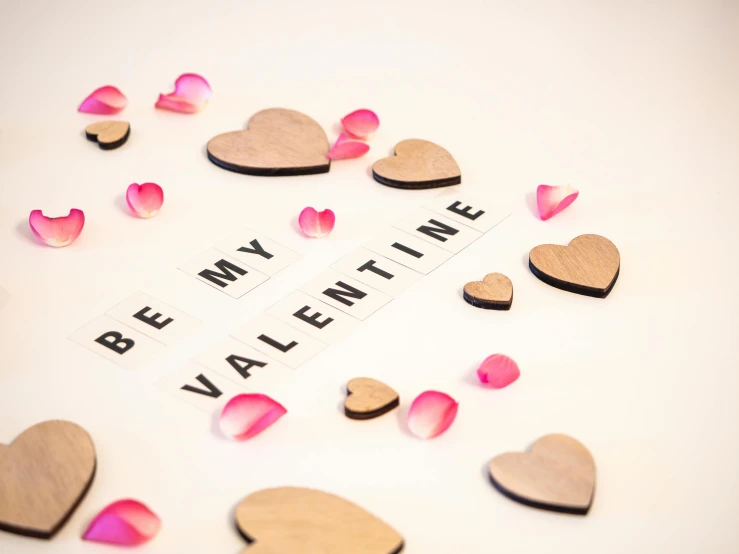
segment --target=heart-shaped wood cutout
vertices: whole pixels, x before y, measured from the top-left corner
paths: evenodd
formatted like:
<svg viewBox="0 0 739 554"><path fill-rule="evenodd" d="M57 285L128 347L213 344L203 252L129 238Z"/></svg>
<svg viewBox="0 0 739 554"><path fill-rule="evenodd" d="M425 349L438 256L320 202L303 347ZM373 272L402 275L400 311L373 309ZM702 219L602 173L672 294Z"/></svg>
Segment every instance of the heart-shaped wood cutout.
<svg viewBox="0 0 739 554"><path fill-rule="evenodd" d="M91 141L98 143L100 148L104 150L109 150L117 148L121 146L128 140L130 133L130 123L123 121L101 121L88 125L85 129L86 138Z"/></svg>
<svg viewBox="0 0 739 554"><path fill-rule="evenodd" d="M507 453L494 457L489 464L489 474L493 484L500 492L512 499L529 506L566 513L587 514L593 500L595 485L595 463L588 449L578 441L566 435L552 434L543 437L536 441L528 453Z"/></svg>
<svg viewBox="0 0 739 554"><path fill-rule="evenodd" d="M224 133L213 138L208 142L207 149L209 159L215 164L225 169L250 175L269 176L304 175L329 172L331 162L327 157L329 146L327 136L318 123L309 117L296 111L278 108L260 111L251 117L246 130Z"/></svg>
<svg viewBox="0 0 739 554"><path fill-rule="evenodd" d="M456 185L461 183L461 174L459 166L449 152L443 148L428 141L417 139L410 139L399 142L395 147L395 155L376 161L373 165L373 176L375 180L385 185L398 188L413 189L422 189L435 188Z"/></svg>
<svg viewBox="0 0 739 554"><path fill-rule="evenodd" d="M399 396L397 392L385 384L377 380L369 378L354 378L347 383L347 397L345 401L345 413L349 418L362 420L375 418L386 413L399 405Z"/></svg>
<svg viewBox="0 0 739 554"><path fill-rule="evenodd" d="M568 246L552 245L548 244L537 246L529 252L529 267L534 275L549 285L568 291L584 295L605 298L611 291L618 277L620 269L620 256L617 248L610 240L598 235L589 234L579 236L572 240Z"/></svg>
<svg viewBox="0 0 739 554"><path fill-rule="evenodd" d="M487 309L504 310L509 310L512 304L513 292L512 283L508 277L499 273L490 273L481 281L477 281L468 283L464 286L463 295L465 301L474 306Z"/></svg>
<svg viewBox="0 0 739 554"><path fill-rule="evenodd" d="M330 554L397 554L404 546L403 539L394 529L360 507L337 496L317 490L294 487L281 487L258 491L244 498L236 509L236 522L238 530L251 545L241 554L287 554L291 553Z"/></svg>
<svg viewBox="0 0 739 554"><path fill-rule="evenodd" d="M9 445L0 445L0 528L14 533L43 538L50 538L58 531L85 495L94 477L96 466L95 448L89 434L75 423L53 420L40 423L26 430Z"/></svg>

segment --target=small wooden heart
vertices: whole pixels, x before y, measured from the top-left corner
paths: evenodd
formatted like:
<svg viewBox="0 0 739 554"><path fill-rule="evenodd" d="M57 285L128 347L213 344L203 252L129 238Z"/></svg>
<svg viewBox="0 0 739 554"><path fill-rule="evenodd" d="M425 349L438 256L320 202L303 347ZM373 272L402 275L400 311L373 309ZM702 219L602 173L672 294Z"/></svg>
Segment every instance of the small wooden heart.
<svg viewBox="0 0 739 554"><path fill-rule="evenodd" d="M278 108L260 111L251 117L246 130L224 133L213 138L208 142L207 150L210 161L222 168L240 173L263 176L278 176L315 174L328 172L330 168L330 161L327 157L329 146L327 136L319 124L309 117L296 111Z"/></svg>
<svg viewBox="0 0 739 554"><path fill-rule="evenodd" d="M394 529L360 507L337 496L316 490L294 487L281 487L258 491L244 498L236 509L236 524L240 533L251 545L241 554L277 554L300 553L323 554L345 553L358 554L397 554L404 546L403 539Z"/></svg>
<svg viewBox="0 0 739 554"><path fill-rule="evenodd" d="M121 146L128 140L130 133L130 124L125 121L101 121L88 125L85 129L86 138L91 141L98 143L100 148L104 150L109 150L117 148Z"/></svg>
<svg viewBox="0 0 739 554"><path fill-rule="evenodd" d="M576 237L566 246L545 244L538 246L530 251L529 266L534 275L549 285L568 291L584 295L605 298L611 291L618 277L620 269L620 257L618 249L610 240L598 235L589 234Z"/></svg>
<svg viewBox="0 0 739 554"><path fill-rule="evenodd" d="M96 458L93 442L85 430L72 422L53 420L40 423L26 430L9 445L0 445L0 528L15 533L42 538L50 538L58 531L80 502L91 484L96 468Z"/></svg>
<svg viewBox="0 0 739 554"><path fill-rule="evenodd" d="M385 185L398 188L413 189L422 189L435 188L456 185L461 183L461 172L455 160L447 150L431 142L418 139L409 139L399 142L395 147L395 155L376 161L373 165L373 176L375 180Z"/></svg>
<svg viewBox="0 0 739 554"><path fill-rule="evenodd" d="M489 273L481 282L477 281L468 283L464 286L463 297L470 304L474 306L487 309L504 310L509 310L512 304L513 292L513 287L509 278L503 274L497 273Z"/></svg>
<svg viewBox="0 0 739 554"><path fill-rule="evenodd" d="M595 463L588 449L578 441L566 435L558 434L551 434L538 439L527 453L518 452L501 454L490 461L488 469L492 483L501 493L514 500L529 506L555 511L583 515L587 513L593 500L595 484Z"/></svg>
<svg viewBox="0 0 739 554"><path fill-rule="evenodd" d="M371 419L386 413L399 405L399 396L397 392L382 382L369 378L354 378L347 383L347 397L345 401L345 413L347 417L354 419Z"/></svg>

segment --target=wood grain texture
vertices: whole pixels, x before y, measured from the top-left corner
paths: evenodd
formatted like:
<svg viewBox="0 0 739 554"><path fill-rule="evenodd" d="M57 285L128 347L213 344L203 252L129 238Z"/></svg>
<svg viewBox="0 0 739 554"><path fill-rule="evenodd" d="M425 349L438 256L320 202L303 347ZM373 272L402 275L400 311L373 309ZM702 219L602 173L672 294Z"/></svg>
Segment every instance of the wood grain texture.
<svg viewBox="0 0 739 554"><path fill-rule="evenodd" d="M512 283L508 277L499 273L490 273L481 281L477 281L468 283L464 286L463 295L465 301L474 306L487 309L504 310L509 310L512 304L513 294L513 288Z"/></svg>
<svg viewBox="0 0 739 554"><path fill-rule="evenodd" d="M611 291L618 277L620 269L620 257L618 249L610 240L598 235L589 234L576 237L566 246L545 244L538 246L530 251L529 266L533 274L546 283L557 288L584 295L605 298Z"/></svg>
<svg viewBox="0 0 739 554"><path fill-rule="evenodd" d="M0 528L15 533L49 539L58 531L85 495L95 474L96 458L93 442L85 430L71 422L53 420L40 423L26 430L9 445L0 445Z"/></svg>
<svg viewBox="0 0 739 554"><path fill-rule="evenodd" d="M431 142L419 139L408 139L398 143L395 147L395 155L375 161L372 169L375 180L385 185L398 188L413 189L422 189L435 188L455 185L461 183L461 174L459 166L449 152L443 148Z"/></svg>
<svg viewBox="0 0 739 554"><path fill-rule="evenodd" d="M377 380L369 378L354 378L347 383L347 397L345 401L345 413L349 418L362 420L375 418L386 413L399 405L399 396L397 392L385 384Z"/></svg>
<svg viewBox="0 0 739 554"><path fill-rule="evenodd" d="M125 121L100 121L89 125L85 129L86 138L91 141L98 143L100 148L104 150L109 150L117 148L126 143L130 135L130 124Z"/></svg>
<svg viewBox="0 0 739 554"><path fill-rule="evenodd" d="M244 498L236 508L236 521L237 527L246 540L252 543L242 554L396 554L403 549L403 539L394 529L360 507L337 496L317 490L294 487L281 487L258 491Z"/></svg>
<svg viewBox="0 0 739 554"><path fill-rule="evenodd" d="M258 112L251 117L246 130L224 133L213 138L208 142L207 149L209 159L215 164L225 169L246 174L264 176L281 176L326 173L330 168L330 161L326 156L329 150L327 135L317 122L300 112L279 108L273 108Z"/></svg>
<svg viewBox="0 0 739 554"><path fill-rule="evenodd" d="M512 499L529 506L555 511L583 515L587 513L593 500L595 485L595 463L588 449L578 441L566 435L558 434L551 434L538 439L527 453L507 453L497 456L490 461L488 469L492 483L500 492Z"/></svg>

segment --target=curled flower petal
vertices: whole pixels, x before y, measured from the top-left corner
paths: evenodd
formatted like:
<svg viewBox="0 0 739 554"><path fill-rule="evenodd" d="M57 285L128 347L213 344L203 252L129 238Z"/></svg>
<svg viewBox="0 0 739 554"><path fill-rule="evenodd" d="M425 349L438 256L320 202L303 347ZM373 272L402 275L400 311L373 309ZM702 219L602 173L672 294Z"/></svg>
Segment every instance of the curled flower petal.
<svg viewBox="0 0 739 554"><path fill-rule="evenodd" d="M319 238L328 234L333 230L335 223L335 215L333 211L329 209L324 210L320 212L316 211L313 207L306 207L301 213L299 217L299 224L301 229L306 236L313 238Z"/></svg>
<svg viewBox="0 0 739 554"><path fill-rule="evenodd" d="M359 109L345 116L341 121L344 128L351 137L363 139L370 138L376 131L379 126L379 118L373 111L365 109Z"/></svg>
<svg viewBox="0 0 739 554"><path fill-rule="evenodd" d="M92 92L81 104L78 109L79 112L99 114L117 114L127 106L127 99L118 88L108 85L99 88Z"/></svg>
<svg viewBox="0 0 739 554"><path fill-rule="evenodd" d="M246 440L258 434L275 422L287 412L283 406L268 396L261 394L239 394L231 399L223 408L220 418L220 428L223 434L236 440Z"/></svg>
<svg viewBox="0 0 739 554"><path fill-rule="evenodd" d="M338 137L336 142L328 153L326 158L333 160L356 158L365 154L369 151L370 147L365 143L348 139L346 135L343 133Z"/></svg>
<svg viewBox="0 0 739 554"><path fill-rule="evenodd" d="M137 500L129 499L123 499L114 502L105 507L92 521L82 536L84 540L130 546L139 545L147 542L157 535L161 527L161 522L158 516L151 511L147 506Z"/></svg>
<svg viewBox="0 0 739 554"><path fill-rule="evenodd" d="M485 359L477 370L478 377L481 383L488 384L493 388L499 389L507 386L517 380L521 374L518 366L514 360L507 356L502 354L493 354Z"/></svg>
<svg viewBox="0 0 739 554"><path fill-rule="evenodd" d="M42 210L34 210L30 213L29 220L29 224L35 236L48 245L55 247L63 247L69 245L77 239L83 228L85 220L84 211L77 209L71 209L68 216L52 218L43 215Z"/></svg>
<svg viewBox="0 0 739 554"><path fill-rule="evenodd" d="M551 186L542 184L537 187L537 205L541 220L547 220L560 212L573 203L580 193L569 185L563 186Z"/></svg>
<svg viewBox="0 0 739 554"><path fill-rule="evenodd" d="M160 209L163 203L163 191L161 187L154 183L145 183L141 185L134 183L127 188L126 198L128 205L135 215L142 218L150 218L156 215Z"/></svg>
<svg viewBox="0 0 739 554"><path fill-rule="evenodd" d="M448 395L442 392L434 391L425 391L414 400L408 412L408 426L412 433L421 438L427 439L436 437L441 434L454 422L458 409L458 403Z"/></svg>
<svg viewBox="0 0 739 554"><path fill-rule="evenodd" d="M175 81L175 91L165 95L161 93L155 107L183 113L195 113L201 110L205 106L212 95L212 90L209 84L202 76L195 74L183 74Z"/></svg>

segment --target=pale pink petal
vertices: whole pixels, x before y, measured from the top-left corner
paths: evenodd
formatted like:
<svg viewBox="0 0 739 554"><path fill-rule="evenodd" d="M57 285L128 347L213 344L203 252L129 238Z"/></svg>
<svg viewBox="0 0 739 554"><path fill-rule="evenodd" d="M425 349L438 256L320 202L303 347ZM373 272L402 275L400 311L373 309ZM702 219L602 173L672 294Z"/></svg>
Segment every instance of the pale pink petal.
<svg viewBox="0 0 739 554"><path fill-rule="evenodd" d="M328 159L334 160L356 158L365 154L369 151L370 147L365 143L348 139L346 135L342 132L335 143L327 155Z"/></svg>
<svg viewBox="0 0 739 554"><path fill-rule="evenodd" d="M129 499L123 499L114 502L105 507L92 521L82 536L84 540L130 546L140 545L147 542L157 535L161 527L161 522L158 516L151 511L147 506L137 500Z"/></svg>
<svg viewBox="0 0 739 554"><path fill-rule="evenodd" d="M29 224L35 236L48 245L55 247L63 247L69 245L77 239L83 228L85 220L84 212L77 209L71 209L68 216L52 218L43 215L42 210L34 210L30 213L29 220Z"/></svg>
<svg viewBox="0 0 739 554"><path fill-rule="evenodd" d="M202 76L195 74L183 74L175 81L175 91L169 94L160 94L155 107L183 113L195 113L201 110L205 106L212 95L212 90L209 84Z"/></svg>
<svg viewBox="0 0 739 554"><path fill-rule="evenodd" d="M354 138L366 139L371 137L375 132L379 126L379 118L373 111L365 109L359 109L342 118L342 124L347 133Z"/></svg>
<svg viewBox="0 0 739 554"><path fill-rule="evenodd" d="M427 391L420 394L413 402L409 410L407 420L410 431L418 437L426 439L433 438L441 434L454 422L458 409L458 403L448 395L442 392L434 391Z"/></svg>
<svg viewBox="0 0 739 554"><path fill-rule="evenodd" d="M128 204L133 213L142 218L150 218L156 215L160 209L163 203L163 191L161 187L154 183L145 183L141 185L134 183L127 188L126 199Z"/></svg>
<svg viewBox="0 0 739 554"><path fill-rule="evenodd" d="M517 380L520 375L520 371L515 361L509 357L502 354L493 354L485 359L477 370L477 374L480 381L485 384L489 384L493 388L499 389L507 386Z"/></svg>
<svg viewBox="0 0 739 554"><path fill-rule="evenodd" d="M329 209L324 210L320 212L311 207L306 207L301 213L299 217L299 224L304 234L309 237L314 238L319 238L328 234L333 230L335 223L335 215L333 211Z"/></svg>
<svg viewBox="0 0 739 554"><path fill-rule="evenodd" d="M220 418L220 429L225 436L238 440L246 440L258 434L275 422L287 412L283 406L268 396L261 394L239 394L231 399L223 408Z"/></svg>
<svg viewBox="0 0 739 554"><path fill-rule="evenodd" d="M542 184L537 187L537 204L539 213L542 220L547 220L560 212L570 205L578 197L579 192L569 185L563 186L551 186Z"/></svg>
<svg viewBox="0 0 739 554"><path fill-rule="evenodd" d="M117 114L127 106L127 99L117 87L107 85L99 88L94 91L82 102L78 109L79 112L99 114Z"/></svg>

